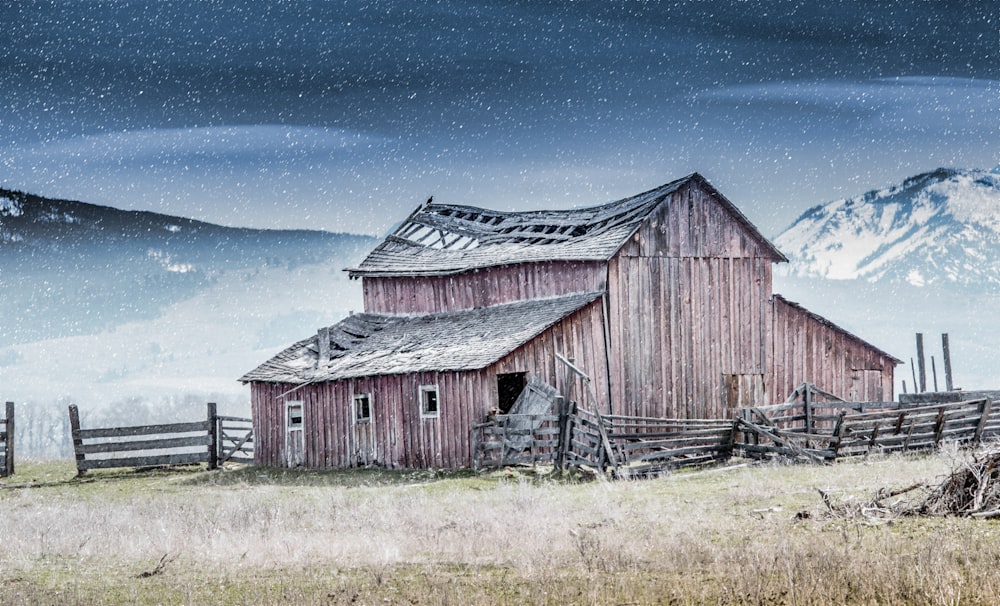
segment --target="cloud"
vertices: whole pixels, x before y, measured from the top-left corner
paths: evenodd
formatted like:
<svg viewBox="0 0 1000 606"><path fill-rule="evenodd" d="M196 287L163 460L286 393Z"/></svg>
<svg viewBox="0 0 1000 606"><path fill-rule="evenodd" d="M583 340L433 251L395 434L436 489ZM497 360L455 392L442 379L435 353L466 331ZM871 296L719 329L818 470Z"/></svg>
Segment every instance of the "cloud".
<svg viewBox="0 0 1000 606"><path fill-rule="evenodd" d="M941 77L896 77L853 82L833 80L767 83L731 86L702 91L694 96L694 101L738 109L766 112L778 120L796 116L790 110L797 109L812 120L817 113L830 115L849 122L863 122L902 132L909 130L957 132L962 131L980 132L995 137L1000 126L1000 81Z"/></svg>
<svg viewBox="0 0 1000 606"><path fill-rule="evenodd" d="M73 166L131 166L175 165L186 163L244 163L255 159L260 162L285 162L347 153L362 146L380 142L377 138L353 132L327 128L293 127L272 125L166 129L150 129L62 139L27 147L9 149L0 156L0 163L9 170L16 171L29 165L35 170L48 166L71 170Z"/></svg>

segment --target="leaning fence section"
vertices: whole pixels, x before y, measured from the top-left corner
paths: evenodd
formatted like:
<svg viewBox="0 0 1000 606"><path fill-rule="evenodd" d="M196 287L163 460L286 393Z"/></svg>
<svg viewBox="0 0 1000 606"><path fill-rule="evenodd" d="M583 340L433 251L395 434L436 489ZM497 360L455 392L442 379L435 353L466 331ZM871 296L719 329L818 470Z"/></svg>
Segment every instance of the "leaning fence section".
<svg viewBox="0 0 1000 606"><path fill-rule="evenodd" d="M732 454L734 443L734 423L730 420L700 419L670 419L618 416L604 416L608 440L615 460L615 475L630 477L654 475L677 468L699 465L728 458Z"/></svg>
<svg viewBox="0 0 1000 606"><path fill-rule="evenodd" d="M15 441L15 408L13 402L6 402L5 407L5 417L0 420L0 476L9 476L14 474L15 468L14 443Z"/></svg>
<svg viewBox="0 0 1000 606"><path fill-rule="evenodd" d="M474 464L478 467L503 467L507 465L522 465L555 464L559 455L560 416L551 414L513 414L511 415L495 415L485 422L474 426L472 440L474 452Z"/></svg>
<svg viewBox="0 0 1000 606"><path fill-rule="evenodd" d="M82 474L91 469L102 469L128 467L151 467L208 463L209 469L216 469L218 461L218 446L216 430L216 405L209 402L207 417L202 421L138 426L98 428L81 428L78 408L74 405L69 406L71 433L78 473Z"/></svg>

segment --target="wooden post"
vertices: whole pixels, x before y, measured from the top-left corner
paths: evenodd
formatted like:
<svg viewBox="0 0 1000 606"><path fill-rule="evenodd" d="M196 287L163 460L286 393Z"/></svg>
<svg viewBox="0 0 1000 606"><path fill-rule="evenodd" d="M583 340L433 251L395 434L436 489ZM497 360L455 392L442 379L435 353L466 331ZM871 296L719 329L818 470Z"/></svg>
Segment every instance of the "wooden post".
<svg viewBox="0 0 1000 606"><path fill-rule="evenodd" d="M805 424L805 430L807 434L813 433L813 429L814 423L812 405L812 387L810 384L806 384L803 398L804 402ZM810 447L808 439L805 444L807 448Z"/></svg>
<svg viewBox="0 0 1000 606"><path fill-rule="evenodd" d="M943 433L945 422L945 408L943 405L940 409L936 418L934 431L935 433L935 446L939 446Z"/></svg>
<svg viewBox="0 0 1000 606"><path fill-rule="evenodd" d="M564 463L564 446L566 439L567 414L566 407L567 403L564 397L556 395L554 399L554 404L558 418L558 429L556 449L554 459L554 468L558 471L562 471Z"/></svg>
<svg viewBox="0 0 1000 606"><path fill-rule="evenodd" d="M914 393L916 394L920 393L919 384L917 380L916 372L914 364L914 360L912 356L910 362L911 368L911 372L913 381L914 389Z"/></svg>
<svg viewBox="0 0 1000 606"><path fill-rule="evenodd" d="M983 432L991 414L992 402L991 398L986 398L983 403L981 416L976 428L973 440L973 445L977 446L980 444Z"/></svg>
<svg viewBox="0 0 1000 606"><path fill-rule="evenodd" d="M216 403L210 401L207 405L207 418L209 426L208 463L209 470L215 470L218 466L218 459L219 455L218 451L220 434Z"/></svg>
<svg viewBox="0 0 1000 606"><path fill-rule="evenodd" d="M917 362L919 374L919 392L926 392L927 388L926 375L926 363L924 354L923 335L922 333L917 333L916 336L917 358Z"/></svg>
<svg viewBox="0 0 1000 606"><path fill-rule="evenodd" d="M939 391L936 370L936 366L935 357L930 355L931 364L931 368L933 381L934 391L936 393Z"/></svg>
<svg viewBox="0 0 1000 606"><path fill-rule="evenodd" d="M949 335L945 332L942 336L942 346L944 363L945 381L946 390L950 392L954 390L952 378L952 370L950 352Z"/></svg>
<svg viewBox="0 0 1000 606"><path fill-rule="evenodd" d="M14 458L15 456L14 448L15 438L15 414L13 402L6 402L5 411L5 426L6 437L4 445L5 455L5 467L3 475L8 476L13 475L15 470Z"/></svg>
<svg viewBox="0 0 1000 606"><path fill-rule="evenodd" d="M81 437L81 431L79 414L77 406L74 403L69 406L69 414L71 430L71 437L73 442L74 452L78 472L77 476L81 476L85 474L86 470L82 465L85 459L85 455L83 451L83 441Z"/></svg>

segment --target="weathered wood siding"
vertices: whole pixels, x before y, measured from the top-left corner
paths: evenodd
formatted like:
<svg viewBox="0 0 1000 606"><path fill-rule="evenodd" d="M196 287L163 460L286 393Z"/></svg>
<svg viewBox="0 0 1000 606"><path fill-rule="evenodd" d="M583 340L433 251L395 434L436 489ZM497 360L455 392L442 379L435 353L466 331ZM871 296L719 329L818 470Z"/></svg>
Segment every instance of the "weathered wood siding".
<svg viewBox="0 0 1000 606"><path fill-rule="evenodd" d="M775 402L783 401L795 388L806 381L848 401L890 401L894 398L893 389L895 360L876 350L849 333L819 321L809 312L778 297L772 298L773 330L771 361L768 378L768 390L770 399Z"/></svg>
<svg viewBox="0 0 1000 606"><path fill-rule="evenodd" d="M545 262L496 267L443 276L379 277L362 277L365 311L371 313L384 313L391 314L440 312L484 307L516 301L582 292L597 292L605 289L606 275L605 264L601 262Z"/></svg>
<svg viewBox="0 0 1000 606"><path fill-rule="evenodd" d="M770 313L771 269L775 256L708 192L698 187L684 187L658 207L610 263L609 282L611 356L612 398L616 414L676 418L730 418L728 397L731 375L761 375L765 372Z"/></svg>
<svg viewBox="0 0 1000 606"><path fill-rule="evenodd" d="M304 466L312 468L338 468L372 464L394 468L459 468L471 466L471 427L484 420L489 410L498 406L497 373L528 372L555 386L562 388L566 368L555 360L555 353L576 358L577 363L590 371L598 397L606 399L607 383L602 306L600 299L550 328L534 339L487 368L477 371L419 373L381 376L307 385L293 391L293 385L257 382L251 384L256 460L260 465L285 466L286 425L284 417L286 400L303 401ZM420 413L419 389L420 385L438 385L439 413L437 418L423 418ZM353 419L353 394L371 393L371 422L360 428Z"/></svg>

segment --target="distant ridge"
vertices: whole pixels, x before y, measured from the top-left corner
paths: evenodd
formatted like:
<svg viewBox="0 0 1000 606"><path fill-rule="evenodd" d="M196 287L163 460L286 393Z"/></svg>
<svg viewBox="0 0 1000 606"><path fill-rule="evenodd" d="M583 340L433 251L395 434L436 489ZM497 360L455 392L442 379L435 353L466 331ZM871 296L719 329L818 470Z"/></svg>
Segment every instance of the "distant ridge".
<svg viewBox="0 0 1000 606"><path fill-rule="evenodd" d="M996 171L952 169L942 168L907 179L898 185L868 192L860 196L834 201L809 209L775 239L775 245L790 258L790 264L779 270L791 276L824 278L837 280L860 279L872 282L904 283L915 286L954 285L976 290L1000 291L1000 174Z"/></svg>
<svg viewBox="0 0 1000 606"><path fill-rule="evenodd" d="M64 336L96 333L127 321L153 318L166 306L201 292L226 272L242 271L250 275L266 267L289 268L327 262L342 268L354 262L376 242L372 237L310 230L273 230L226 227L184 218L143 211L128 211L77 201L51 199L0 188L0 288L4 294L0 302L0 346Z"/></svg>

